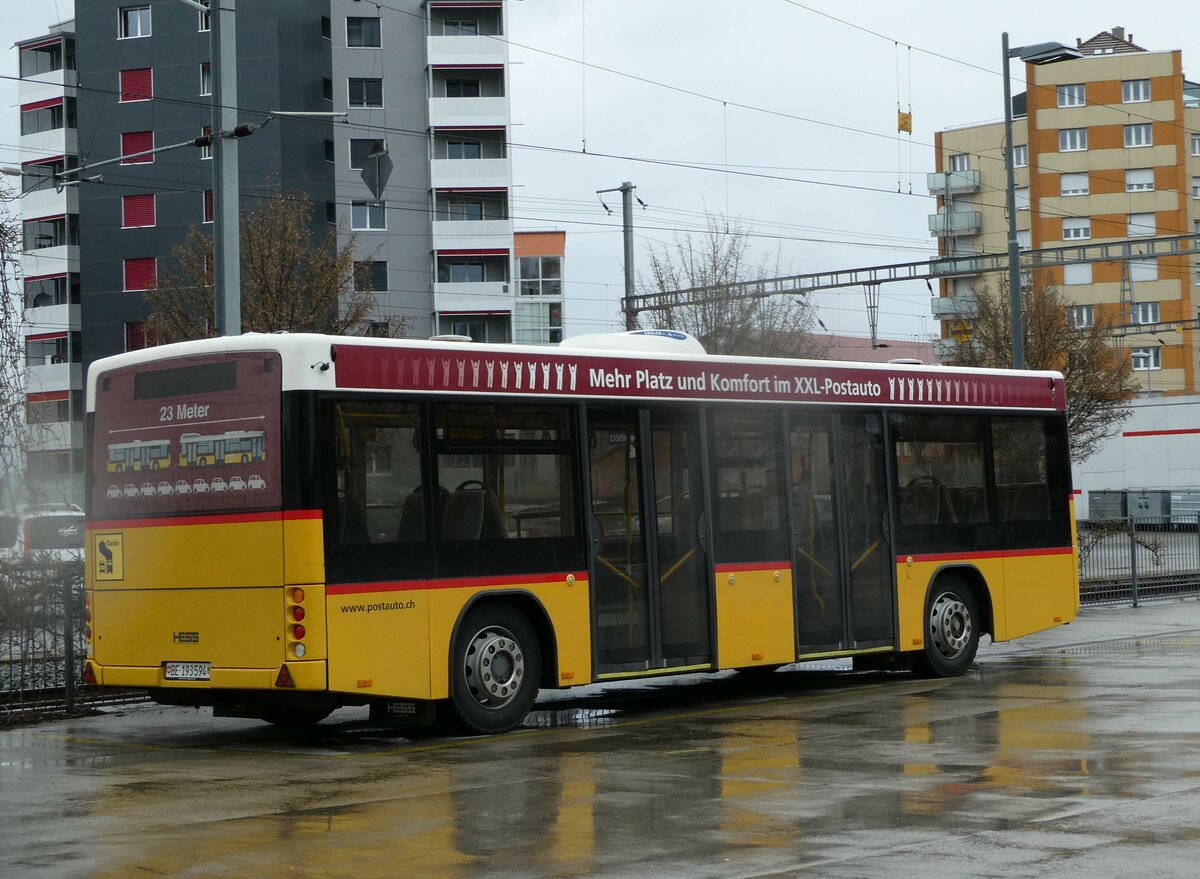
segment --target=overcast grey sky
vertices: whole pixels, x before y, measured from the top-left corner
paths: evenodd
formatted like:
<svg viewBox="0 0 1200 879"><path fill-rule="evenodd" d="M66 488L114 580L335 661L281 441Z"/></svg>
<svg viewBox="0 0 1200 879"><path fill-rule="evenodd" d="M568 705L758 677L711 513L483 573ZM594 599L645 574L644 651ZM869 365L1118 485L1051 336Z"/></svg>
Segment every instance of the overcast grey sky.
<svg viewBox="0 0 1200 879"><path fill-rule="evenodd" d="M936 209L925 188L925 173L933 169L932 134L941 128L1001 118L1000 38L1006 29L1014 45L1056 40L1069 44L1119 25L1147 50L1183 49L1184 73L1200 79L1200 36L1192 4L1171 0L1142 5L1135 17L1127 2L1051 3L1016 0L1003 4L862 0L508 0L514 181L513 213L517 228L567 230L568 333L620 328L618 301L623 289L619 194L605 197L614 215L603 211L594 192L631 180L649 209L635 211L637 265L645 265L645 248L704 227L705 211L736 217L754 236L756 253L773 256L778 246L785 270L798 273L921 260L936 252L926 230L926 215ZM925 285L882 285L879 335L911 338L936 334ZM70 0L0 0L0 39L6 47L72 14ZM854 288L818 297L819 316L831 331L860 336L867 332L863 292ZM0 164L17 164L16 53L9 50L0 67ZM915 116L912 138L895 133L897 102ZM1020 90L1021 69L1014 65L1014 90Z"/></svg>

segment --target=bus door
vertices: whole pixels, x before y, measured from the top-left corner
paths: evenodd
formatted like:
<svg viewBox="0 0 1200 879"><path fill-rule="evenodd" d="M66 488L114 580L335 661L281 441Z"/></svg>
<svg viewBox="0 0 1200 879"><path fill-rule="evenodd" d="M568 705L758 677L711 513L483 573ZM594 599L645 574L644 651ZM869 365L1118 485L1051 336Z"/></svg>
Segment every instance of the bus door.
<svg viewBox="0 0 1200 879"><path fill-rule="evenodd" d="M593 407L588 410L589 467L591 490L590 530L592 599L597 671L600 675L710 664L711 660L710 566L705 531L703 473L699 419L695 412L646 410L629 407Z"/></svg>
<svg viewBox="0 0 1200 879"><path fill-rule="evenodd" d="M894 568L891 558L883 420L876 414L795 412L790 417L789 440L794 567L798 651L801 655L893 645L894 635Z"/></svg>

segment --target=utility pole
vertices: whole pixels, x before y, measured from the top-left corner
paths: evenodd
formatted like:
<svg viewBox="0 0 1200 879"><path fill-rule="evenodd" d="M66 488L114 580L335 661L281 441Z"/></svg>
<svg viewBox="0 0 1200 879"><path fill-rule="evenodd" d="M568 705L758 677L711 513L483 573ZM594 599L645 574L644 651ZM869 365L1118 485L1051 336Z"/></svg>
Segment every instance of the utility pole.
<svg viewBox="0 0 1200 879"><path fill-rule="evenodd" d="M218 336L241 334L240 276L240 223L238 189L238 139L234 137L213 137L214 193L214 295L215 332ZM237 126L237 68L235 0L211 0L211 31L213 82L213 132L232 132Z"/></svg>
<svg viewBox="0 0 1200 879"><path fill-rule="evenodd" d="M625 292L622 302L622 309L625 315L625 330L636 330L636 312L632 307L632 300L635 294L632 210L633 193L636 187L630 182L623 182L619 187L602 190L598 190L597 194L619 191L622 195L622 206L624 253ZM607 205L603 205L607 211Z"/></svg>

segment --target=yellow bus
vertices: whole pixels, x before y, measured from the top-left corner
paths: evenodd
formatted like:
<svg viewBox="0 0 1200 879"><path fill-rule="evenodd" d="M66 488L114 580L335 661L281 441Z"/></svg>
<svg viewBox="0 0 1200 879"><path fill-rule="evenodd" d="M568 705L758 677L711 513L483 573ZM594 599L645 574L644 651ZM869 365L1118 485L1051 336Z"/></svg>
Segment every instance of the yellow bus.
<svg viewBox="0 0 1200 879"><path fill-rule="evenodd" d="M112 473L137 472L166 468L171 466L170 442L166 439L141 439L107 444L107 460L106 469Z"/></svg>
<svg viewBox="0 0 1200 879"><path fill-rule="evenodd" d="M180 438L180 467L204 467L218 464L251 463L265 460L265 439L262 431L231 430L220 434L204 435L197 433L184 433Z"/></svg>
<svg viewBox="0 0 1200 879"><path fill-rule="evenodd" d="M316 722L338 706L367 705L380 717L423 723L443 709L471 732L499 732L520 723L541 690L617 679L727 669L768 669L815 658L854 657L855 665L908 667L923 675L960 675L972 664L982 634L1000 642L1070 621L1079 609L1063 378L1055 373L709 356L682 333L644 332L578 337L555 347L255 334L157 347L100 360L89 370L88 682L147 689L157 701L282 723ZM108 446L133 428L178 443L203 431L261 430L264 454L254 467L214 460L193 488L122 497L106 468Z"/></svg>

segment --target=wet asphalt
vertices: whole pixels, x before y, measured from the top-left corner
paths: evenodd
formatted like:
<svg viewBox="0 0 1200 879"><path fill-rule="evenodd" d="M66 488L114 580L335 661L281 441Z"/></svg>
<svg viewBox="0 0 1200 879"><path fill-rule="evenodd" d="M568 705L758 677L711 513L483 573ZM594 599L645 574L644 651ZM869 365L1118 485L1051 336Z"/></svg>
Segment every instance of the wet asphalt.
<svg viewBox="0 0 1200 879"><path fill-rule="evenodd" d="M0 729L0 875L16 877L244 876L371 877L956 877L1195 876L1200 874L1200 602L1176 600L1137 608L1087 609L1074 624L1005 645L983 645L976 666L964 678L926 682L901 673L852 673L835 664L790 667L760 680L728 674L591 688L546 696L519 731L485 739L412 734L371 725L364 710L343 710L307 732L289 734L258 722L213 718L209 712L147 706L78 719Z"/></svg>

